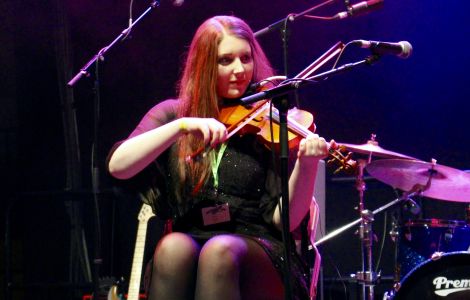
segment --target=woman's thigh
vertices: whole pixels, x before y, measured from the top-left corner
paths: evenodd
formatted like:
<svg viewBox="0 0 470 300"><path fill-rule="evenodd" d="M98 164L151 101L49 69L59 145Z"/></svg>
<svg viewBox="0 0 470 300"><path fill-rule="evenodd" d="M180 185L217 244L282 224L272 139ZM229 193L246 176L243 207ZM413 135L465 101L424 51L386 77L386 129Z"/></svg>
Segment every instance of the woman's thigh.
<svg viewBox="0 0 470 300"><path fill-rule="evenodd" d="M269 299L273 300L278 299L284 299L284 291L282 279L274 266L272 261L269 256L259 244L250 239L245 239L248 246L248 254L245 259L241 271L241 285L242 299Z"/></svg>

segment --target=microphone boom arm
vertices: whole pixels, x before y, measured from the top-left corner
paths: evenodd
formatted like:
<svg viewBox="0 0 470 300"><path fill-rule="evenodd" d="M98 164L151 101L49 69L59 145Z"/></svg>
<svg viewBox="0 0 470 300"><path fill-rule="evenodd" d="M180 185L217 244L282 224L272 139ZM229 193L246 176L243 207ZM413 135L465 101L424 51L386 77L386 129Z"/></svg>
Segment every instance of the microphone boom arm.
<svg viewBox="0 0 470 300"><path fill-rule="evenodd" d="M129 27L125 29L107 46L103 48L89 61L83 66L80 70L67 84L67 86L72 87L84 76L88 76L89 72L88 70L94 63L98 61L98 59L103 60L104 58L104 54L115 44L120 40L126 38L130 31L134 26L136 24L154 8L159 5L159 1L152 1L151 5L133 22L129 26Z"/></svg>
<svg viewBox="0 0 470 300"><path fill-rule="evenodd" d="M331 76L343 73L353 69L359 66L366 65L371 65L381 57L377 55L372 55L363 60L352 63L345 64L338 67L313 76L309 77L305 79L299 79L295 78L289 79L287 83L281 84L273 88L263 91L241 98L240 101L242 104L246 105L265 99L267 99L284 95L294 90L296 90L308 83L315 83L322 80L327 80Z"/></svg>
<svg viewBox="0 0 470 300"><path fill-rule="evenodd" d="M335 0L328 0L324 2L323 2L308 9L300 13L296 14L290 14L286 17L280 20L279 20L272 24L254 33L255 37L259 37L260 36L281 27L286 21L291 21L292 23L296 19L305 15L306 15L311 12L320 8L325 5L335 2Z"/></svg>

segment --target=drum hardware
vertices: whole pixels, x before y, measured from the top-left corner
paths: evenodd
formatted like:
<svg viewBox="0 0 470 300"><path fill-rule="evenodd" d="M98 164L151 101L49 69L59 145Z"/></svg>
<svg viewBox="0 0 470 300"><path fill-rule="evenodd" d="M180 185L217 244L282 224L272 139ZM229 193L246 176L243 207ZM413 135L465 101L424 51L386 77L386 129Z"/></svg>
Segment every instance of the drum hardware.
<svg viewBox="0 0 470 300"><path fill-rule="evenodd" d="M375 215L399 203L404 203L412 214L420 214L420 207L412 198L416 196L423 196L447 201L470 202L470 174L446 166L438 165L434 159L429 162L420 161L408 156L381 148L375 140L375 135L372 135L370 140L365 144L361 145L345 144L339 144L348 150L369 155L368 161L359 160L356 184L360 202L358 207L360 218L333 231L316 242L315 247L354 226L359 225L359 234L362 245L362 270L351 276L357 281L363 285L363 299L374 299L374 283L380 278L380 274L375 274L372 269L372 224ZM363 199L365 188L363 172L365 168L372 177L404 192L400 197L371 212L365 209ZM406 234L400 232L398 217L392 224L390 235L395 243L395 262L398 262L398 242L402 235L411 241L414 237L411 231ZM395 292L401 290L404 283L399 276L402 271L402 265L396 264L394 277L395 281L394 290L384 295L384 299L391 299L395 296ZM451 228L444 228L445 232L441 235L442 239L435 243L441 250L441 243L448 244L454 241L456 232ZM444 256L446 252L436 251L434 259L438 261ZM372 155L390 159L371 161ZM470 219L470 204L467 208L467 223ZM406 275L413 273L414 269Z"/></svg>
<svg viewBox="0 0 470 300"><path fill-rule="evenodd" d="M464 252L436 253L435 256L425 261L416 267L399 283L395 285L393 290L386 293L383 298L384 300L417 299L470 299L470 275L468 270L470 269L470 253Z"/></svg>
<svg viewBox="0 0 470 300"><path fill-rule="evenodd" d="M433 219L419 220L410 220L404 225L400 225L397 216L392 222L392 228L389 235L394 243L394 255L395 259L394 280L393 289L385 293L383 297L384 300L397 299L415 299L415 295L409 296L413 289L418 288L422 292L427 289L431 289L430 285L435 278L427 279L427 283L420 282L416 288L415 282L427 274L415 274L416 270L432 261L437 261L448 254L461 253L469 253L470 241L470 227L463 221ZM440 274L445 276L449 269L452 274L454 266L441 265L438 270ZM423 299L441 299L441 296L429 295L430 296ZM470 294L467 290L467 294L460 298L451 298L454 299L469 299ZM401 292L396 295L404 283L407 283ZM468 276L463 280L470 280ZM426 283L428 287L423 287ZM413 278L412 280L406 278Z"/></svg>
<svg viewBox="0 0 470 300"><path fill-rule="evenodd" d="M362 145L343 144L342 146L349 150L358 152L359 153L368 154L368 160L359 160L356 187L359 194L359 211L361 216L359 230L359 237L361 241L362 266L362 270L356 273L355 277L358 283L362 284L362 298L371 300L374 299L374 287L380 278L380 272L376 273L373 269L373 261L372 248L374 233L373 234L372 224L374 220L374 213L366 209L364 203L364 192L366 188L366 185L364 181L364 170L367 165L371 163L372 155L384 157L395 157L412 159L411 157L387 150L384 149L379 146L375 134L371 134L371 137L366 144ZM412 201L409 194L406 194L403 200L408 201Z"/></svg>
<svg viewBox="0 0 470 300"><path fill-rule="evenodd" d="M410 212L413 215L419 215L421 212L421 206L416 202L413 199L409 198L406 202L404 206L404 208L405 210Z"/></svg>
<svg viewBox="0 0 470 300"><path fill-rule="evenodd" d="M416 160L417 159L397 152L390 151L380 147L375 134L371 134L371 138L364 144L356 145L357 144L338 143L340 147L344 147L346 150L351 151L357 153L369 155L369 159L368 161L370 164L371 156L375 156L383 158L387 158L408 159Z"/></svg>
<svg viewBox="0 0 470 300"><path fill-rule="evenodd" d="M315 244L315 247L333 238L347 230L355 226L359 225L363 222L368 222L367 227L372 225L373 216L374 216L398 204L402 204L406 202L410 198L417 196L417 192L412 192L410 193L404 193L399 197L388 203L372 211L366 211L361 213L361 217L341 227L334 230L328 234L319 239ZM375 283L380 277L380 274L376 274L372 272L372 262L366 267L367 271L358 272L358 274L353 275L357 280L361 282L364 286ZM362 234L360 229L360 235L368 237L367 243L372 240L373 233L372 230L362 230ZM367 295L370 297L373 292L373 288L372 287ZM369 258L366 254L368 264ZM367 244L368 248L369 244Z"/></svg>
<svg viewBox="0 0 470 300"><path fill-rule="evenodd" d="M415 159L414 158L395 152L387 150L379 146L376 140L376 135L372 134L370 139L366 144L358 145L342 143L338 143L340 149L345 149L354 152L368 155L368 160L358 160L357 164L356 181L356 186L359 196L359 205L357 208L360 214L360 218L333 231L322 238L315 243L316 246L338 235L344 231L354 226L359 225L358 231L361 242L361 247L362 269L352 276L356 281L362 285L362 295L363 299L374 299L374 287L376 283L380 278L380 272L376 273L373 269L372 246L374 235L372 228L372 224L374 220L374 215L394 205L411 199L415 194L414 190L407 193L385 205L373 211L367 210L364 204L364 193L366 189L366 185L364 181L364 170L371 161L373 156L388 158Z"/></svg>
<svg viewBox="0 0 470 300"><path fill-rule="evenodd" d="M452 230L451 229L447 229L447 230L444 235L445 242L450 242L452 240L453 236Z"/></svg>
<svg viewBox="0 0 470 300"><path fill-rule="evenodd" d="M427 259L431 261L437 261L451 251L468 250L470 244L470 240L466 234L470 233L470 229L464 222L432 220L427 220L422 224L410 223L401 231L392 228L391 236L395 243L395 255L396 259L395 274L396 283L393 290L384 295L384 299L395 299L395 291L406 290L402 295L403 299L410 299L419 294L413 294L413 297L409 298L410 290L414 288L414 284L409 283L404 286L408 277L415 276L416 269L425 264ZM395 188L413 193L417 195L446 201L465 202L470 202L470 175L459 170L437 164L437 160L432 159L430 163L417 160L397 159L385 159L372 162L365 168L371 176ZM428 277L427 290L432 288ZM405 276L403 280L399 282L400 274ZM430 295L431 299L437 299L437 295ZM419 282L416 278L412 282ZM398 294L396 299L401 299ZM447 274L443 270L441 274ZM428 276L424 272L422 276Z"/></svg>
<svg viewBox="0 0 470 300"><path fill-rule="evenodd" d="M373 233L372 224L374 220L374 214L365 208L364 201L364 194L366 187L366 185L363 179L364 175L364 169L367 163L365 160L358 160L358 171L356 187L359 194L359 208L360 216L359 237L361 242L362 270L356 273L356 279L358 283L362 284L362 299L374 299L374 287L380 276L374 272L373 268L372 253ZM371 158L369 154L369 162Z"/></svg>
<svg viewBox="0 0 470 300"><path fill-rule="evenodd" d="M361 217L335 230L324 236L315 243L315 247L331 239L345 231L355 226L360 225L359 230L360 235L363 246L363 269L352 276L363 285L363 297L369 297L366 299L374 299L374 285L380 278L380 273L376 274L373 270L372 259L372 243L373 239L372 224L374 216L398 204L402 204L418 194L416 192L404 193L399 197L388 203L372 211L364 209L363 194L365 187L360 175L363 171L358 171L359 176L357 187L358 187L360 196L360 204L358 208L361 213ZM359 165L363 165L364 161L359 161Z"/></svg>
<svg viewBox="0 0 470 300"><path fill-rule="evenodd" d="M372 224L374 220L374 216L372 212L368 210L361 210L361 220L358 233L361 241L362 247L362 271L357 271L354 277L358 283L362 284L363 288L363 299L374 299L374 288L375 284L380 278L380 273L373 272L372 249L373 239L373 235Z"/></svg>
<svg viewBox="0 0 470 300"><path fill-rule="evenodd" d="M399 263L398 265L398 243L400 235L399 230L399 218L395 216L392 216L391 229L389 233L391 239L394 245L393 251L394 249L394 251L393 255L395 264L394 265L393 281L395 285L396 284L399 283L400 279L401 267Z"/></svg>
<svg viewBox="0 0 470 300"><path fill-rule="evenodd" d="M371 162L366 168L367 172L375 178L395 188L405 191L416 190L422 190L419 195L439 200L459 202L470 202L470 174L457 169L437 164L435 160L427 162L417 160L399 159L384 159Z"/></svg>
<svg viewBox="0 0 470 300"><path fill-rule="evenodd" d="M464 221L447 220L437 219L425 219L421 220L410 220L403 225L399 231L399 236L395 245L398 250L395 263L400 267L399 271L396 275L399 280L411 272L414 268L428 259L435 257L443 253L448 253L458 251L468 251L470 244L470 226Z"/></svg>

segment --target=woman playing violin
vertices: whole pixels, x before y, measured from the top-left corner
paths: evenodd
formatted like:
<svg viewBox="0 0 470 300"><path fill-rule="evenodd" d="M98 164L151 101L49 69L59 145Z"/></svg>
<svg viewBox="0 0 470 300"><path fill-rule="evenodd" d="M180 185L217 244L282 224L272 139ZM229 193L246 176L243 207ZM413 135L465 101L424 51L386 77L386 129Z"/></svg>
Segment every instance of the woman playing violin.
<svg viewBox="0 0 470 300"><path fill-rule="evenodd" d="M219 111L224 105L244 95L250 84L271 76L273 72L265 55L248 25L241 19L231 16L216 16L205 21L198 29L192 41L179 85L179 97L161 102L152 108L126 140L116 144L109 156L108 169L114 178L125 179L141 176L152 176L150 181L154 189L152 203L158 216L173 219L172 232L165 235L157 245L151 265L151 276L148 288L148 299L283 299L281 226L279 209L280 183L270 152L253 134L237 135L227 140L227 127L218 121ZM318 161L327 155L327 143L313 133L301 141L296 152L296 161L289 179L290 201L290 229L294 230L306 214L312 198ZM294 299L307 299L307 269L292 252L292 266ZM213 149L190 162L184 159L202 147ZM155 173L145 172L152 166L157 166Z"/></svg>

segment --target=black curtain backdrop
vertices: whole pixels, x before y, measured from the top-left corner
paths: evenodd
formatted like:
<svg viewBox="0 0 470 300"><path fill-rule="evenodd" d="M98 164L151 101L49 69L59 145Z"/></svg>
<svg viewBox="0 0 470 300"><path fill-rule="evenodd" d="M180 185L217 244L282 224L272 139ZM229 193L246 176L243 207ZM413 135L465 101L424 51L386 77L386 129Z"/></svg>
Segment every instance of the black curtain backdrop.
<svg viewBox="0 0 470 300"><path fill-rule="evenodd" d="M470 84L468 73L470 62L466 53L470 28L470 19L466 16L470 5L463 1L426 1L385 0L383 8L366 15L337 21L301 19L290 25L288 63L290 76L298 73L338 41L346 42L356 39L396 42L407 39L413 46L413 55L407 60L385 55L374 66L358 68L320 83L307 86L299 91L299 107L314 113L318 135L340 142L362 144L374 133L382 147L427 161L434 157L439 164L462 170L470 169L470 141L467 122L470 111ZM54 32L59 28L56 1L6 1L0 4L0 58L2 65L0 76L2 109L0 113L0 183L3 193L1 230L8 229L4 220L10 218L11 266L2 263L2 279L10 273L14 282L26 283L41 279L51 282L67 282L70 254L70 221L63 200L81 201L86 243L91 259L93 242L93 207L89 193L91 189L91 144L93 137L93 67L91 77L81 79L74 88L83 187L79 196L63 191L66 184L66 159L62 109L59 93ZM224 1L188 0L178 8L165 0L136 26L127 40L117 43L106 55L100 66L101 101L98 154L102 188L106 195L101 200L103 232L103 267L100 275L128 278L135 236L136 216L140 204L127 196L113 193L113 183L103 170L107 152L115 142L126 137L148 109L163 99L175 96L175 90L185 52L198 25L210 16L221 14L233 14L246 20L257 31L292 13L298 13L320 2L295 0ZM73 56L72 74L76 74L89 59L110 42L128 25L129 1L68 1L65 5ZM358 198L353 178L337 181L344 176L327 171L326 231L330 231L357 218ZM353 229L322 245L325 279L348 275L360 269L359 241ZM439 218L449 220L465 220L465 204L423 198L423 218ZM386 221L384 213L377 217L374 228L378 241L387 234L379 267L386 276L393 274L393 246L388 235L390 212ZM366 207L374 209L394 199L396 195L391 187L374 180L367 180ZM282 45L279 31L274 31L261 36L259 40L279 74L283 72ZM325 289L325 295L339 299L354 290L350 285L332 284ZM349 47L339 63L353 62L365 58L369 50ZM314 13L318 15L329 16L345 9L343 1L338 1ZM134 1L133 13L134 19L150 5L150 1ZM69 298L78 297L86 289L68 293ZM378 242L374 246L374 258L378 260L380 247ZM152 233L148 247L154 247L157 233ZM48 288L47 300L60 293ZM26 291L16 291L17 300L27 296ZM43 272L48 267L57 271Z"/></svg>

